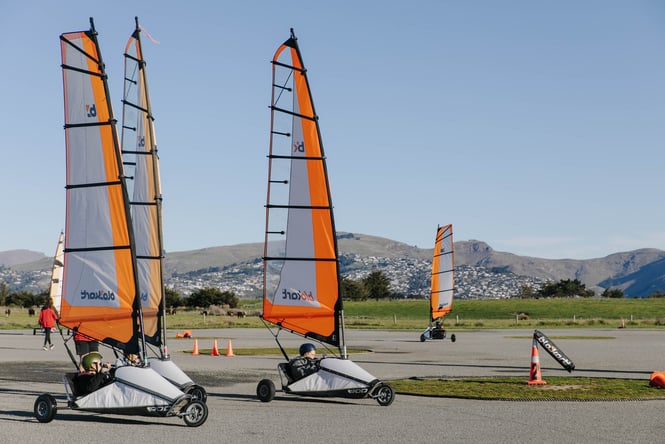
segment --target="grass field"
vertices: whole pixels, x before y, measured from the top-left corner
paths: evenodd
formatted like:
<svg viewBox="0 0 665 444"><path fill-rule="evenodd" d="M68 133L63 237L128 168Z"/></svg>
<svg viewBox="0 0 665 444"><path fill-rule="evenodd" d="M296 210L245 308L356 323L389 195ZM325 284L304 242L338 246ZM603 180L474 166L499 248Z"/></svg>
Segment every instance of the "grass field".
<svg viewBox="0 0 665 444"><path fill-rule="evenodd" d="M502 328L573 328L618 327L623 320L626 327L641 328L665 328L665 299L585 299L571 298L567 299L514 299L474 301L454 301L452 312L444 318L445 326L457 329ZM412 300L344 302L346 328L400 330L422 330L429 324L428 300ZM241 300L241 307L250 314L244 318L225 316L203 316L199 310L181 310L175 315L167 315L167 326L172 329L197 328L263 328L263 322L258 318L261 308L261 302L257 300ZM37 327L37 317L28 317L28 309L11 307L11 316L0 316L0 329L17 329Z"/></svg>

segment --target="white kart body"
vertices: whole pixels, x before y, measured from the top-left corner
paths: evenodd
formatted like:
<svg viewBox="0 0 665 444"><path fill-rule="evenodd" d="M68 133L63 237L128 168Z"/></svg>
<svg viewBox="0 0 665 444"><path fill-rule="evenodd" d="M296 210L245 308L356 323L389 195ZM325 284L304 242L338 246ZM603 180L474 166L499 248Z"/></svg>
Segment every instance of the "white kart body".
<svg viewBox="0 0 665 444"><path fill-rule="evenodd" d="M163 414L169 412L176 404L186 404L191 398L150 367L142 367L124 366L116 369L114 381L91 393L76 397L66 383L67 396L73 408L94 411L141 411L147 414Z"/></svg>
<svg viewBox="0 0 665 444"><path fill-rule="evenodd" d="M181 389L185 388L194 384L193 380L172 361L170 359L148 358L148 366L154 370L166 379Z"/></svg>
<svg viewBox="0 0 665 444"><path fill-rule="evenodd" d="M319 396L332 396L363 397L368 394L371 388L380 383L378 379L350 360L337 358L323 358L320 362L320 370L301 379L285 385L282 379L283 390L289 393ZM285 376L282 371L280 377Z"/></svg>

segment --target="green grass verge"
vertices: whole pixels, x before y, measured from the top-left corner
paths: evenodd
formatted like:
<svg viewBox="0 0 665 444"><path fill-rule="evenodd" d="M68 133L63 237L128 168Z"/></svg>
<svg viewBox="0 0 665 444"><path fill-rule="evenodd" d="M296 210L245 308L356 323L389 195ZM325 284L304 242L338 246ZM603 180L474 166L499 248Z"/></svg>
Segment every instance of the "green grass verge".
<svg viewBox="0 0 665 444"><path fill-rule="evenodd" d="M495 329L512 328L617 328L624 322L626 328L665 328L665 298L631 299L569 298L565 299L539 299L455 300L451 313L443 319L445 327L451 330ZM365 329L422 331L429 323L429 303L425 300L371 300L362 302L344 301L346 328L360 328ZM262 304L256 300L241 300L241 306L250 314L244 318L228 316L203 316L200 310L180 310L177 314L166 316L166 324L169 329L263 328L265 324L258 318ZM37 327L37 316L29 317L26 308L12 307L12 316L0 316L0 329L21 329Z"/></svg>
<svg viewBox="0 0 665 444"><path fill-rule="evenodd" d="M665 391L649 386L649 380L599 378L577 377L551 377L543 378L547 384L543 385L527 385L528 376L522 377L475 378L453 379L409 379L388 381L398 394L425 396L489 400L576 400L580 401L603 400L626 400L665 399Z"/></svg>

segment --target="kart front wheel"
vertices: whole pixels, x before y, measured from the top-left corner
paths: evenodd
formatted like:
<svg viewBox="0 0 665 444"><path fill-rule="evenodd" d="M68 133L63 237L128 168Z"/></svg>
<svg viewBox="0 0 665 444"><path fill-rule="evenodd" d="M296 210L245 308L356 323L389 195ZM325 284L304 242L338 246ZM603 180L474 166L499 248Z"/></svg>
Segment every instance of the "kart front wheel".
<svg viewBox="0 0 665 444"><path fill-rule="evenodd" d="M378 389L376 399L380 406L389 406L393 402L395 394L393 389L390 385L386 384L382 384L380 388Z"/></svg>
<svg viewBox="0 0 665 444"><path fill-rule="evenodd" d="M57 412L57 403L54 397L49 394L41 394L35 402L34 407L34 414L37 420L42 423L47 423L53 420Z"/></svg>
<svg viewBox="0 0 665 444"><path fill-rule="evenodd" d="M269 379L264 379L259 382L257 387L257 391L256 391L258 399L263 402L270 402L274 398L276 390L273 382Z"/></svg>
<svg viewBox="0 0 665 444"><path fill-rule="evenodd" d="M201 401L197 399L193 399L186 407L183 415L183 419L188 427L197 427L203 424L207 420L208 414L208 409L206 404Z"/></svg>

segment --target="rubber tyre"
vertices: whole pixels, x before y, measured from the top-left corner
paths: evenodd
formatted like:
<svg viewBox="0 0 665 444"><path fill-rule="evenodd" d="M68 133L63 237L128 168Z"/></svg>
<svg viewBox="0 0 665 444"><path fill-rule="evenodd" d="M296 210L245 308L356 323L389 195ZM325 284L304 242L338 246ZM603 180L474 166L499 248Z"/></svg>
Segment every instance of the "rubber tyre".
<svg viewBox="0 0 665 444"><path fill-rule="evenodd" d="M421 334L420 336L420 340L421 342L425 342L426 340L426 338L424 334Z"/></svg>
<svg viewBox="0 0 665 444"><path fill-rule="evenodd" d="M275 386L273 382L269 379L262 379L257 386L256 392L258 399L262 402L269 402L273 400L276 392Z"/></svg>
<svg viewBox="0 0 665 444"><path fill-rule="evenodd" d="M207 420L208 414L208 410L207 405L203 402L197 399L193 399L185 408L183 419L188 427L197 427L203 424Z"/></svg>
<svg viewBox="0 0 665 444"><path fill-rule="evenodd" d="M380 406L387 406L391 405L394 399L395 395L393 388L387 384L382 384L380 388L378 389L377 394L376 400Z"/></svg>
<svg viewBox="0 0 665 444"><path fill-rule="evenodd" d="M188 392L193 398L198 400L204 403L206 403L207 399L207 391L203 387L198 385L194 385Z"/></svg>
<svg viewBox="0 0 665 444"><path fill-rule="evenodd" d="M451 342L454 342L452 343L456 342L456 338L455 334L452 334L450 338Z"/></svg>
<svg viewBox="0 0 665 444"><path fill-rule="evenodd" d="M57 403L55 398L49 394L40 394L34 404L34 413L35 417L38 421L42 423L46 423L51 422L54 418L57 412Z"/></svg>

